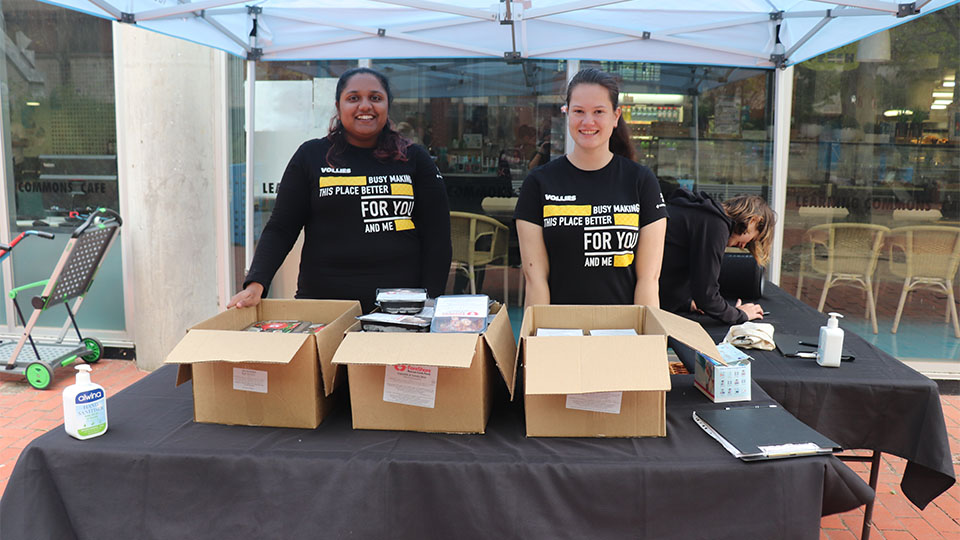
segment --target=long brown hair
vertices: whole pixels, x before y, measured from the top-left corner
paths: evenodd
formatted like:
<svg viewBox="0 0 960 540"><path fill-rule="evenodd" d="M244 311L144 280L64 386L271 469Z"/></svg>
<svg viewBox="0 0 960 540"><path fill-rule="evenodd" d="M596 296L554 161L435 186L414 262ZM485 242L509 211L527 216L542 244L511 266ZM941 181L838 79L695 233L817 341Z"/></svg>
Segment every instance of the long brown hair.
<svg viewBox="0 0 960 540"><path fill-rule="evenodd" d="M384 127L378 136L376 145L373 153L375 158L381 161L407 161L406 151L413 142L400 135L394 128L389 117ZM344 127L338 116L332 120L328 136L331 146L326 155L326 160L329 166L344 165L340 161L342 155L349 145L344 134ZM365 74L375 76L387 95L388 114L393 98L388 79L381 72L365 67L358 67L347 70L339 77L334 95L338 104L342 93L350 79L356 75Z"/></svg>
<svg viewBox="0 0 960 540"><path fill-rule="evenodd" d="M573 88L580 84L595 84L604 87L608 92L614 112L619 105L619 83L615 76L603 71L593 68L587 68L579 71L568 83L566 95L566 103L569 108ZM616 127L612 133L609 142L609 151L635 161L635 151L631 141L629 128L621 114Z"/></svg>
<svg viewBox="0 0 960 540"><path fill-rule="evenodd" d="M747 230L750 220L756 218L757 237L746 245L746 248L761 266L765 266L769 260L773 237L773 231L776 219L776 215L764 199L756 195L740 195L724 201L721 204L725 212L734 222L732 234L743 234Z"/></svg>

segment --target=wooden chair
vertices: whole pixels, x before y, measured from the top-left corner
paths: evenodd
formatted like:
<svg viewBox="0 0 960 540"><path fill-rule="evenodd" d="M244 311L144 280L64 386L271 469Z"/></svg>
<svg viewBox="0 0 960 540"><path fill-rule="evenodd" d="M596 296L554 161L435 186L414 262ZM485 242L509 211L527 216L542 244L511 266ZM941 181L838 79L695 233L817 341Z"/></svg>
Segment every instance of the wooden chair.
<svg viewBox="0 0 960 540"><path fill-rule="evenodd" d="M895 335L909 293L918 289L931 289L944 292L947 294L945 321L953 323L955 337L960 338L960 323L958 319L953 281L960 266L960 227L936 225L917 225L893 229L890 233L889 252L889 268L892 274L904 280L898 307L891 331Z"/></svg>
<svg viewBox="0 0 960 540"><path fill-rule="evenodd" d="M880 225L857 223L829 223L812 227L806 233L809 249L808 256L801 257L797 294L798 298L803 285L805 264L816 273L825 275L823 291L817 309L822 312L830 288L839 283L844 282L865 291L866 295L866 310L871 321L874 334L878 333L873 283L873 279L884 236L890 229Z"/></svg>
<svg viewBox="0 0 960 540"><path fill-rule="evenodd" d="M453 265L460 271L465 272L469 280L471 294L476 294L475 270L482 267L500 260L504 269L503 286L503 303L508 306L509 264L508 244L509 240L509 229L497 220L485 215L454 211L450 212L451 220L451 233L453 257Z"/></svg>

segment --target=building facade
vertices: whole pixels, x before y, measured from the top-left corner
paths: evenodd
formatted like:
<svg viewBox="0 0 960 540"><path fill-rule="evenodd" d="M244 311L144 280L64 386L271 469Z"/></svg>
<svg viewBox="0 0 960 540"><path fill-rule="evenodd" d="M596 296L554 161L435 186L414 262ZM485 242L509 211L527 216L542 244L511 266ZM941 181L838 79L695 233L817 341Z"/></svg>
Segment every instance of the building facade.
<svg viewBox="0 0 960 540"><path fill-rule="evenodd" d="M244 270L245 62L217 51L29 0L2 0L6 61L2 70L3 173L6 189L0 208L0 242L30 229L57 233L54 241L29 238L0 267L4 291L48 277L75 223L90 207L111 206L125 217L120 241L108 256L78 316L79 324L111 346L135 346L142 367L155 368L189 325L218 311L241 283ZM622 77L621 103L640 161L655 171L665 193L679 186L706 191L718 199L749 192L771 199L772 171L773 75L769 70L594 60L520 61L465 59L407 59L257 63L254 124L255 237L272 210L276 185L290 156L302 141L325 135L332 117L335 79L352 66L369 65L390 77L395 97L390 117L398 129L429 150L446 179L452 209L492 216L512 228L511 202L539 150L558 158L568 145L561 107L566 79L580 67L599 67ZM840 283L824 297L824 309L845 313L845 325L898 357L923 364L925 371L960 372L960 338L954 335L946 289L918 290L900 302L908 275L922 273L915 226L960 228L960 109L954 101L956 77L960 67L960 7L953 6L796 65L780 285L816 307L823 295L826 264L846 251L823 240L836 223L879 225L884 233L860 258L869 274L879 331L873 334L867 293ZM520 297L520 271L515 267L505 273L491 268L476 285L492 296L502 298L505 279L512 304ZM278 277L272 294L292 296L296 277L295 252ZM0 314L0 333L14 337L22 327L8 297ZM38 334L56 335L65 317L57 312L44 314ZM954 262L940 280L960 287ZM948 245L935 257L948 261L960 258ZM466 289L466 279L452 275L450 291ZM508 253L511 267L520 264L515 242ZM890 333L900 308L897 334Z"/></svg>

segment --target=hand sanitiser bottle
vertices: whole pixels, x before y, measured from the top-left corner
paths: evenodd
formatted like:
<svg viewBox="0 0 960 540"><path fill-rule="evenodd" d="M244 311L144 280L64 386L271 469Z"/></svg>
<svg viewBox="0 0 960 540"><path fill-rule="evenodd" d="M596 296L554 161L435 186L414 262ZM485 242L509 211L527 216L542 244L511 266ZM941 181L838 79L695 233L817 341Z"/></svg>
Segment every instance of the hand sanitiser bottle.
<svg viewBox="0 0 960 540"><path fill-rule="evenodd" d="M844 332L838 325L838 317L843 317L840 313L831 312L826 325L820 328L817 356L817 363L822 366L827 367L839 367L841 362L842 347Z"/></svg>
<svg viewBox="0 0 960 540"><path fill-rule="evenodd" d="M101 386L91 382L91 367L85 363L76 366L77 371L75 384L71 385L64 389L63 395L64 429L72 437L83 440L101 435L107 431L108 424L105 392Z"/></svg>

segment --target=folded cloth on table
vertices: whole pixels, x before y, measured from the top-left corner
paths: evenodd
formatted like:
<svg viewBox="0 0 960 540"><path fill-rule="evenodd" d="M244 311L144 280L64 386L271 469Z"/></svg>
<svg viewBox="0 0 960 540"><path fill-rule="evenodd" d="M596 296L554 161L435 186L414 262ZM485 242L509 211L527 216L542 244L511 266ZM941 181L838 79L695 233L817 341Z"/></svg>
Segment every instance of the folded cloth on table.
<svg viewBox="0 0 960 540"><path fill-rule="evenodd" d="M774 325L767 323L744 322L743 324L731 326L723 341L738 347L750 349L773 350L776 346L773 338L774 330Z"/></svg>

